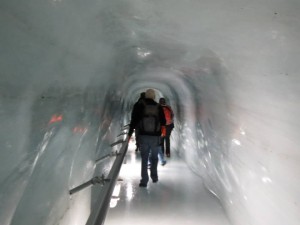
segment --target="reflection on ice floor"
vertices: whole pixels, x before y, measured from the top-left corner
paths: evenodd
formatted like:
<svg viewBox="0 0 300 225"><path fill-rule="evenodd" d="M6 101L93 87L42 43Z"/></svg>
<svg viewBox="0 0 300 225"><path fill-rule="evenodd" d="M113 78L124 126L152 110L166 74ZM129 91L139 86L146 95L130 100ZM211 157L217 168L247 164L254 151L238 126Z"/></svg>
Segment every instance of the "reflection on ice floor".
<svg viewBox="0 0 300 225"><path fill-rule="evenodd" d="M173 154L165 166L158 165L158 170L159 182L155 183L149 182L147 189L138 187L140 176L140 155L134 151L135 146L131 144L128 149L127 156L120 172L119 177L122 181L117 182L111 201L111 207L108 211L104 225L136 224L143 225L154 224L187 224L220 225L231 225L223 209L216 198L205 189L200 178L189 170L185 162Z"/></svg>

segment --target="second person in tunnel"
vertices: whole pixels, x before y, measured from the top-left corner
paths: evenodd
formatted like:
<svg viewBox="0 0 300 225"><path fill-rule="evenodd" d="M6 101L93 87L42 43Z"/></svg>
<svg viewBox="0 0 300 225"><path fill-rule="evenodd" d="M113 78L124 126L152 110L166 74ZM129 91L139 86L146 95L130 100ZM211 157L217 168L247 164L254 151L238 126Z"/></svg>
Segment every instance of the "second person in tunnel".
<svg viewBox="0 0 300 225"><path fill-rule="evenodd" d="M142 104L137 104L133 109L131 117L131 121L128 135L130 138L136 128L139 130L139 146L141 154L141 178L139 186L142 187L146 187L149 180L148 169L148 159L150 154L151 161L150 176L155 184L158 180L157 168L158 160L158 152L160 148L161 131L161 127L166 125L166 121L163 109L159 103L155 102L155 91L152 89L148 89L145 93L145 98Z"/></svg>
<svg viewBox="0 0 300 225"><path fill-rule="evenodd" d="M170 138L172 131L174 128L174 114L172 109L171 106L167 105L166 102L165 98L161 98L160 97L159 102L162 107L163 108L166 121L165 131L165 135L162 136L162 152L163 154L166 153L166 157L170 157Z"/></svg>

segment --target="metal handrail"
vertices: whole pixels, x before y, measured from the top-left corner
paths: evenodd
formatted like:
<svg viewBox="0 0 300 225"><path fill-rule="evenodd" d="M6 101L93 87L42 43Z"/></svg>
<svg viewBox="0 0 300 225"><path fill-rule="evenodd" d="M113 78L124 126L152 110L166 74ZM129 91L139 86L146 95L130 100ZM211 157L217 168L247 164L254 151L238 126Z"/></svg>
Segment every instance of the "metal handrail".
<svg viewBox="0 0 300 225"><path fill-rule="evenodd" d="M99 184L99 183L103 185L106 184L104 183L110 180L106 179L105 180L103 173L101 177L99 177L97 176L76 187L71 189L69 192L70 196L71 195L88 187L92 185ZM116 151L114 152L110 152L112 153L107 154L100 158L95 161L96 164L99 163L105 159L107 159L111 157L120 155L120 153ZM119 140L110 145L112 147L118 144L124 143L127 142L123 140Z"/></svg>
<svg viewBox="0 0 300 225"><path fill-rule="evenodd" d="M96 160L95 161L96 164L100 162L105 159L107 159L111 157L116 156L119 154L116 150L115 152L112 152L106 155L105 155L102 157ZM124 142L123 140L122 144Z"/></svg>
<svg viewBox="0 0 300 225"><path fill-rule="evenodd" d="M103 185L106 183L104 182L109 182L110 180L105 178L103 174L101 175L103 176L99 177L97 176L86 182L70 190L69 193L71 195L86 188L90 186L98 183Z"/></svg>
<svg viewBox="0 0 300 225"><path fill-rule="evenodd" d="M127 132L124 132L120 134L116 137L120 137L120 136L128 134Z"/></svg>
<svg viewBox="0 0 300 225"><path fill-rule="evenodd" d="M110 145L112 147L121 143L124 143L124 141L125 140L121 139L115 142Z"/></svg>
<svg viewBox="0 0 300 225"><path fill-rule="evenodd" d="M113 165L108 175L103 184L102 190L96 203L94 209L91 213L87 221L86 225L100 225L104 224L105 219L113 190L115 185L115 183L118 177L120 169L127 151L129 138L127 136L126 139L117 155Z"/></svg>

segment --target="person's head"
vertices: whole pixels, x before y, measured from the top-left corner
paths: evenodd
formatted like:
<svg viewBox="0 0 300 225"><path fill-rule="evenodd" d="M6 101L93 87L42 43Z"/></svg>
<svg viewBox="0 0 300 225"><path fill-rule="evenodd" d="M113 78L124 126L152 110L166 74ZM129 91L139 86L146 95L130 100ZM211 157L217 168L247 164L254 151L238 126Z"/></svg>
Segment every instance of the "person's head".
<svg viewBox="0 0 300 225"><path fill-rule="evenodd" d="M140 98L143 99L145 98L145 92L143 92L140 94Z"/></svg>
<svg viewBox="0 0 300 225"><path fill-rule="evenodd" d="M166 103L166 102L165 98L161 98L160 97L159 102L161 105L165 105Z"/></svg>
<svg viewBox="0 0 300 225"><path fill-rule="evenodd" d="M146 90L145 94L145 98L146 98L150 99L155 100L155 91L153 89L149 89L147 90Z"/></svg>

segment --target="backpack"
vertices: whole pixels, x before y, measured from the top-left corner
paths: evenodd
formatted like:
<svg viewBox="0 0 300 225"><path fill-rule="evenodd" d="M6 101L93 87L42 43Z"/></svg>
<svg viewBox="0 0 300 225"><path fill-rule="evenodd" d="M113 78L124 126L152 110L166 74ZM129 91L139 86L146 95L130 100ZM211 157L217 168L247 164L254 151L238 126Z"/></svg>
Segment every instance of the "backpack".
<svg viewBox="0 0 300 225"><path fill-rule="evenodd" d="M160 128L159 115L159 104L151 105L149 105L144 102L143 103L144 107L143 116L140 122L140 126L139 127L140 131L141 131L146 134L155 134L159 132L160 132L161 126Z"/></svg>
<svg viewBox="0 0 300 225"><path fill-rule="evenodd" d="M168 106L163 106L164 113L166 121L166 125L169 125L173 123L173 114L172 109Z"/></svg>

